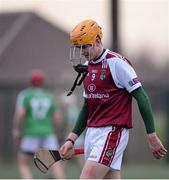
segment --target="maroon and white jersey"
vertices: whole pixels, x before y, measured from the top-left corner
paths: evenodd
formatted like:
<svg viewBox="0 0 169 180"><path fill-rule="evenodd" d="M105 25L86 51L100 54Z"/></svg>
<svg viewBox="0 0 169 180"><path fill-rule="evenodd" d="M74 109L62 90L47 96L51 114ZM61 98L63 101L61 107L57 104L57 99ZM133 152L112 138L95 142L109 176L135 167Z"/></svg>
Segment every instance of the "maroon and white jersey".
<svg viewBox="0 0 169 180"><path fill-rule="evenodd" d="M108 126L112 125L117 126L128 128L132 128L132 95L129 93L141 86L137 76L130 62L123 57L119 54L110 51L110 50L106 49L105 51L99 59L95 61L87 62L88 66L88 74L83 82L84 88L84 97L87 98L88 113L88 117L87 126L90 127L97 127Z"/></svg>

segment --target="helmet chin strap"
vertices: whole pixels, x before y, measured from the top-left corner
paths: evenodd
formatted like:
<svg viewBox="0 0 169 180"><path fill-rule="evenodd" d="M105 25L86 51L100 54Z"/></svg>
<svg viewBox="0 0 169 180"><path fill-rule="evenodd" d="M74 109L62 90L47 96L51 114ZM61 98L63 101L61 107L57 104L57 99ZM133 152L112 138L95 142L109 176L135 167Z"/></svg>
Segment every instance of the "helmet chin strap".
<svg viewBox="0 0 169 180"><path fill-rule="evenodd" d="M78 47L79 51L78 55L80 56L78 57L76 57L76 50L77 46L73 47L72 51L73 50L72 52L70 48L70 59L74 69L78 74L69 93L66 95L69 96L73 93L74 89L75 91L76 86L80 86L88 73L88 67L87 65L83 65L82 62L83 55L82 54L82 49L84 48L82 44L79 46ZM89 59L91 58L91 50L93 47L93 45L91 45L88 49L89 53L88 51ZM74 65L73 61L76 61L74 60L79 60L79 64L75 65Z"/></svg>
<svg viewBox="0 0 169 180"><path fill-rule="evenodd" d="M70 96L73 92L75 90L76 86L80 86L82 83L84 79L88 73L88 69L86 68L89 68L85 65L79 64L75 66L72 67L74 68L77 73L78 71L78 74L75 80L71 89L67 95L68 96ZM82 77L81 78L81 79L78 78Z"/></svg>

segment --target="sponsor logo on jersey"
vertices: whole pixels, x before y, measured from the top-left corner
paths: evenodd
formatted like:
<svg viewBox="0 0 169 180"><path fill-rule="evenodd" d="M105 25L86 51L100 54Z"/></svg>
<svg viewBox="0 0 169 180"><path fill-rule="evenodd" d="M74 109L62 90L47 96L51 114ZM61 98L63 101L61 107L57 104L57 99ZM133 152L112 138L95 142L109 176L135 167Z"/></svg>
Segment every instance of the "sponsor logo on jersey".
<svg viewBox="0 0 169 180"><path fill-rule="evenodd" d="M100 75L100 80L104 80L106 77L106 70L102 70L101 74Z"/></svg>
<svg viewBox="0 0 169 180"><path fill-rule="evenodd" d="M135 78L128 82L131 87L136 84L139 83L138 77Z"/></svg>
<svg viewBox="0 0 169 180"><path fill-rule="evenodd" d="M89 98L98 99L108 99L110 97L109 93L103 94L98 93L94 94L95 93L89 93L91 94L86 94L86 98L87 98L91 99Z"/></svg>
<svg viewBox="0 0 169 180"><path fill-rule="evenodd" d="M96 90L96 88L95 84L89 84L87 90L88 88L88 91L92 92Z"/></svg>

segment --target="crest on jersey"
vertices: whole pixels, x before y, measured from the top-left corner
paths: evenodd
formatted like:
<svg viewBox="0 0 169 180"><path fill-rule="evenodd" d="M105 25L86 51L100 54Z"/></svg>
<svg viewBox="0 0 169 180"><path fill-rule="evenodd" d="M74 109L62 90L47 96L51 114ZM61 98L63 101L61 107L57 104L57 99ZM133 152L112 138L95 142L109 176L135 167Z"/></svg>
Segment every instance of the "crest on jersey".
<svg viewBox="0 0 169 180"><path fill-rule="evenodd" d="M106 69L102 70L100 76L100 80L104 80L106 77L106 70L104 70Z"/></svg>

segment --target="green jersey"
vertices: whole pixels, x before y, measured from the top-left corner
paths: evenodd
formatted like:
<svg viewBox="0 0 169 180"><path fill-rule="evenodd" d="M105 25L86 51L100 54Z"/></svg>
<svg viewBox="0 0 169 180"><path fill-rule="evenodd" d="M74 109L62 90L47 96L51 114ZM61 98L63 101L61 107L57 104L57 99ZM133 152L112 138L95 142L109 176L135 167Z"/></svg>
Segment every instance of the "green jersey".
<svg viewBox="0 0 169 180"><path fill-rule="evenodd" d="M40 88L28 88L19 93L17 100L17 107L23 107L25 110L25 117L23 127L23 133L24 135L37 136L46 136L54 133L53 120L53 115L56 109L57 104L52 96L48 91Z"/></svg>

